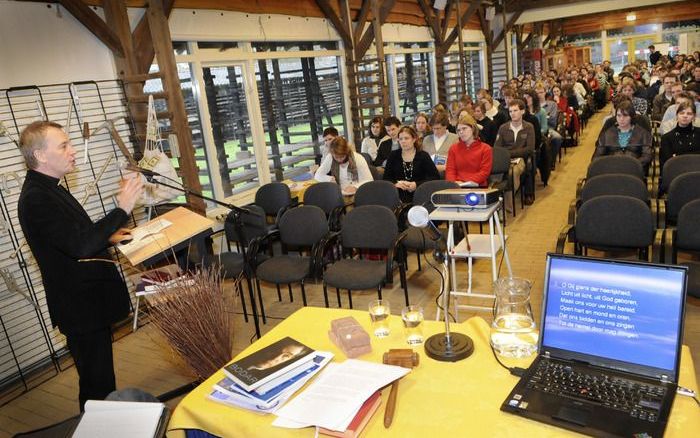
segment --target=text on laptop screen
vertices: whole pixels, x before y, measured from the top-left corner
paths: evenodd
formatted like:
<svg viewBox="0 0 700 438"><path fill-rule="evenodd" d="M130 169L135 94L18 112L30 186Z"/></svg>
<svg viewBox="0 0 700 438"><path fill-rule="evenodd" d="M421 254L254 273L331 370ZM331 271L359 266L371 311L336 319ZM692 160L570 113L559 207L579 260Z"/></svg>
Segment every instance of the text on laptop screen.
<svg viewBox="0 0 700 438"><path fill-rule="evenodd" d="M542 343L543 349L555 348L668 370L674 370L676 353L680 340L679 331L685 278L683 270L597 260L569 258L550 257L548 284Z"/></svg>

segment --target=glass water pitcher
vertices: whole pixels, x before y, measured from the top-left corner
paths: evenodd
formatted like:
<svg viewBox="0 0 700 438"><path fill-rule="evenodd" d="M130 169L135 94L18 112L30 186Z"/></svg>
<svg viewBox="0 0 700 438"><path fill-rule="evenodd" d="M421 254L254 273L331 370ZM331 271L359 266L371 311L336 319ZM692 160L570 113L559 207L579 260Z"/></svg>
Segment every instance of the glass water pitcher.
<svg viewBox="0 0 700 438"><path fill-rule="evenodd" d="M520 358L527 357L536 352L538 335L533 317L530 301L530 292L533 284L528 280L514 277L499 278L494 285L495 298L494 317L491 327L490 342L496 353L502 356Z"/></svg>

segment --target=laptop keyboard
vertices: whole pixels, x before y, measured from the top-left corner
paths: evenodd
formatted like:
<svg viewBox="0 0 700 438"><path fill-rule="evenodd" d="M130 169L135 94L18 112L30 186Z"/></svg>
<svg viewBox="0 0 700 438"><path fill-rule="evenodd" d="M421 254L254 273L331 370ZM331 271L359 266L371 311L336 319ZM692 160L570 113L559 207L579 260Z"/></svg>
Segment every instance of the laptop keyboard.
<svg viewBox="0 0 700 438"><path fill-rule="evenodd" d="M529 388L553 394L601 404L610 408L622 411L635 418L651 422L657 421L666 390L663 386L652 385L588 370L582 372L565 363L542 360L526 385Z"/></svg>

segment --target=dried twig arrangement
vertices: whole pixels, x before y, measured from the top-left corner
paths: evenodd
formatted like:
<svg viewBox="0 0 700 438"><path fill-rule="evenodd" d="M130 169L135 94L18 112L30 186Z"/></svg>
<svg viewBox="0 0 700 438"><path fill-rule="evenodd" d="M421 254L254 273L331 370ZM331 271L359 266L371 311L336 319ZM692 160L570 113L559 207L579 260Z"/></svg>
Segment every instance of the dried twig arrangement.
<svg viewBox="0 0 700 438"><path fill-rule="evenodd" d="M158 288L158 292L147 296L150 312L151 320L162 333L171 347L178 353L199 379L204 380L231 360L233 344L233 316L234 296L225 296L220 270L203 268L187 275L183 281L178 281Z"/></svg>

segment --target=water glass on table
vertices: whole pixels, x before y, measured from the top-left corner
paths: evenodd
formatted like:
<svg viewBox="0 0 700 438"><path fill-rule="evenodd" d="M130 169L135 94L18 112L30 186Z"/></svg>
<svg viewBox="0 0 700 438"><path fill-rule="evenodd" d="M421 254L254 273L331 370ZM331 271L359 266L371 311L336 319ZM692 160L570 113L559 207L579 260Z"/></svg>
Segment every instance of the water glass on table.
<svg viewBox="0 0 700 438"><path fill-rule="evenodd" d="M418 345L423 343L422 324L424 317L423 309L421 306L413 305L408 305L402 311L402 319L407 343L410 345Z"/></svg>
<svg viewBox="0 0 700 438"><path fill-rule="evenodd" d="M372 323L372 331L375 337L387 337L390 333L389 321L390 309L389 302L385 300L375 300L370 302L369 307L369 313Z"/></svg>

